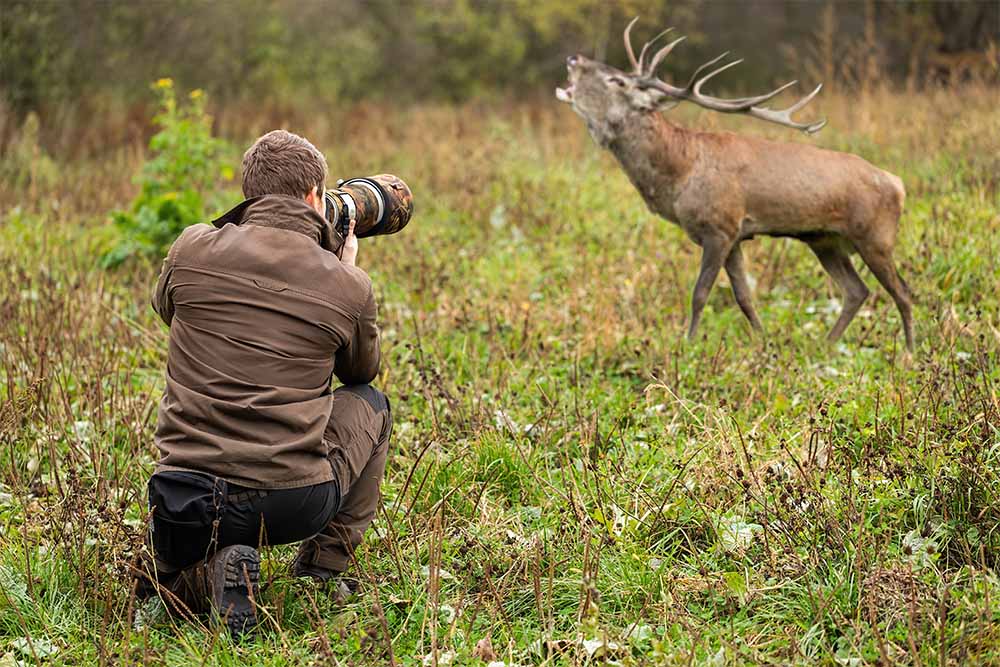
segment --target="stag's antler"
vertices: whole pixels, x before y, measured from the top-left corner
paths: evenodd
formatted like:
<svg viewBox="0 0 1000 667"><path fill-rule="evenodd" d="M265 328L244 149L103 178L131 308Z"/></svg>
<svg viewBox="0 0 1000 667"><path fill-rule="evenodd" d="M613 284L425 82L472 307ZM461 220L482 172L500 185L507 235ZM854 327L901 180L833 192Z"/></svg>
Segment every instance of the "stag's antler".
<svg viewBox="0 0 1000 667"><path fill-rule="evenodd" d="M642 76L646 70L655 69L655 64L647 67L645 63L645 56L650 47L663 36L672 31L674 27L669 27L659 33L651 40L645 43L641 51L638 59L636 59L630 39L630 33L632 28L639 19L638 15L628 24L624 32L624 41L628 58L633 68L633 74ZM684 36L663 49L654 57L653 62L657 64L661 58L667 54L672 47L684 39Z"/></svg>
<svg viewBox="0 0 1000 667"><path fill-rule="evenodd" d="M626 29L624 35L627 54L642 87L655 89L676 100L687 100L705 108L725 113L740 113L812 134L818 131L827 124L825 120L803 123L795 122L790 116L801 109L813 99L823 87L821 83L808 95L786 109L776 110L759 106L797 83L797 80L787 83L772 91L759 96L731 99L719 98L703 94L700 89L710 79L729 68L741 63L742 58L717 68L702 77L701 73L729 55L728 51L699 67L682 89L655 78L655 70L676 45L685 39L683 36L661 48L646 65L644 57L650 46L670 29L662 32L644 46L637 61L629 39L631 29L638 19L636 16Z"/></svg>
<svg viewBox="0 0 1000 667"><path fill-rule="evenodd" d="M638 74L642 72L633 50L630 39L630 33L632 28L639 18L637 15L627 26L624 32L624 41L627 55L635 73Z"/></svg>

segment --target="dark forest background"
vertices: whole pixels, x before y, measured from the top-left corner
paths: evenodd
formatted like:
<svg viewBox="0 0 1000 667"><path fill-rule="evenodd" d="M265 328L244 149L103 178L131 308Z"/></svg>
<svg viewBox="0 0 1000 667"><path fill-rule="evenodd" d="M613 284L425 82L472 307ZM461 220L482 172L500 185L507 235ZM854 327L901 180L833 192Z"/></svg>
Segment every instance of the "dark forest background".
<svg viewBox="0 0 1000 667"><path fill-rule="evenodd" d="M829 87L854 87L873 81L911 88L971 78L996 80L1000 21L1000 3L993 1L896 2L770 1L554 0L369 0L149 0L138 2L99 0L0 0L0 95L6 132L0 131L0 141L32 111L41 115L43 127L72 125L66 118L91 119L128 109L136 119L148 115L150 82L171 76L180 88L203 88L216 108L298 110L343 107L364 99L403 105L417 101L456 101L548 95L563 76L563 59L577 51L624 66L621 31L631 16L642 16L633 38L640 44L667 25L690 37L662 69L661 76L681 79L700 63L727 49L747 61L714 85L739 91L794 78L822 81Z"/></svg>

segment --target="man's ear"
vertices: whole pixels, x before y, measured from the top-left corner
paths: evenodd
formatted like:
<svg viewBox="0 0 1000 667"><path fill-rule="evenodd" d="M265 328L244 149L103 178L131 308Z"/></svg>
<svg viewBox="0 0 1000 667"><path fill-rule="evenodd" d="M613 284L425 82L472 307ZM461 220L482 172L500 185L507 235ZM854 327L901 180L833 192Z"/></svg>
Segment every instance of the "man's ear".
<svg viewBox="0 0 1000 667"><path fill-rule="evenodd" d="M322 215L323 213L323 194L319 192L319 186L313 186L311 190L305 195L304 199L311 207Z"/></svg>

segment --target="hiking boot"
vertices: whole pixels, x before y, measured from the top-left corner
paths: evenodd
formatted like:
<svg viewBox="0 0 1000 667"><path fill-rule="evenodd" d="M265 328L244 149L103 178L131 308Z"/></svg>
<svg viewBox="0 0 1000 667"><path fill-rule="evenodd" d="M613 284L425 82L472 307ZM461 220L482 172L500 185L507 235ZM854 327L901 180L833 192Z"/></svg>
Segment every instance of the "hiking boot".
<svg viewBox="0 0 1000 667"><path fill-rule="evenodd" d="M181 570L177 570L147 554L143 554L134 566L133 573L136 582L135 594L137 600L144 601L153 597L160 597L164 603L167 611L172 616L187 620L193 620L195 616L205 612L208 606L208 591L203 562Z"/></svg>
<svg viewBox="0 0 1000 667"><path fill-rule="evenodd" d="M310 579L319 585L328 589L333 600L339 604L345 603L357 593L360 583L358 579L346 576L344 572L329 569L313 564L305 564L297 559L293 566L293 574L297 577Z"/></svg>
<svg viewBox="0 0 1000 667"><path fill-rule="evenodd" d="M244 636L252 634L258 624L257 603L259 591L260 556L256 549L245 545L234 545L219 550L206 565L210 596L214 623L224 622L234 640L239 640Z"/></svg>

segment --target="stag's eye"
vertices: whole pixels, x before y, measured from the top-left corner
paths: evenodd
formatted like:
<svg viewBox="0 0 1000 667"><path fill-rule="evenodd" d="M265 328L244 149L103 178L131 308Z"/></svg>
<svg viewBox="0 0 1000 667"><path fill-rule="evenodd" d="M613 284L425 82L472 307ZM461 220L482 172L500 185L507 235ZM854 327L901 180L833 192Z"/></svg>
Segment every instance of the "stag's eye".
<svg viewBox="0 0 1000 667"><path fill-rule="evenodd" d="M626 81L621 77L616 75L606 76L606 81L610 84L623 88L626 86Z"/></svg>

